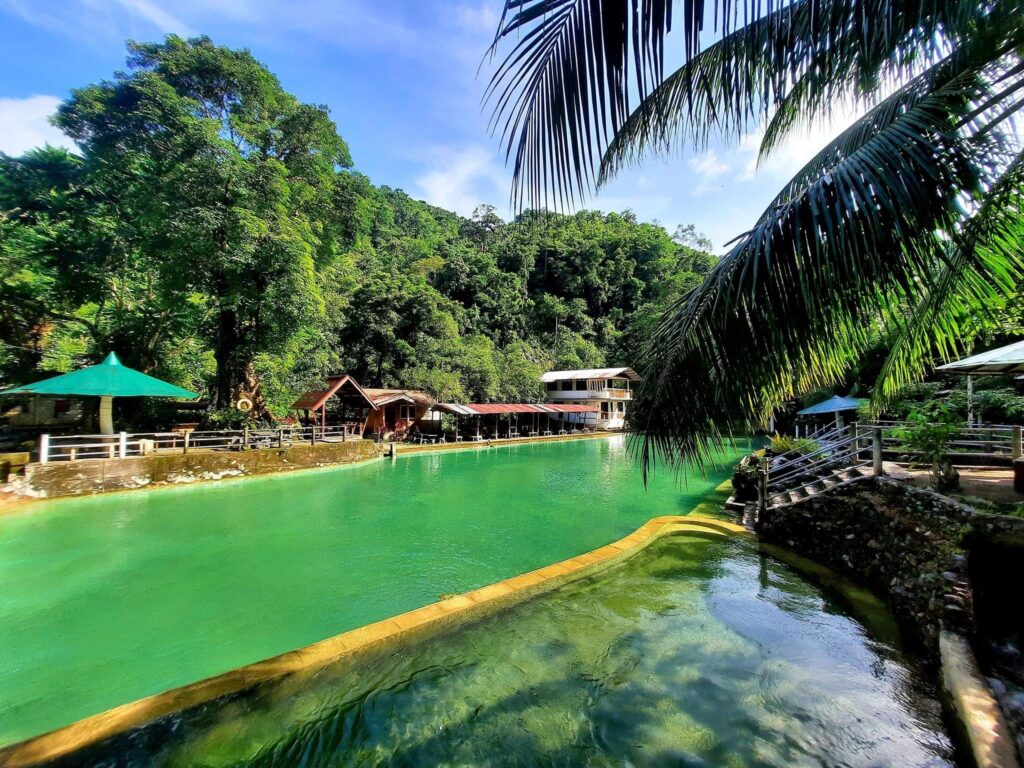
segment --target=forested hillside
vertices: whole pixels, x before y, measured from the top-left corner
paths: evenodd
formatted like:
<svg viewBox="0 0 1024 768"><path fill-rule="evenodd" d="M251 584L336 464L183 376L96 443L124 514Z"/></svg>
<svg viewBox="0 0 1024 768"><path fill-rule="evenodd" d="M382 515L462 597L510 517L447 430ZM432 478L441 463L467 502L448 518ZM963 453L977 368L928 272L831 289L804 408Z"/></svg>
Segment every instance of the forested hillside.
<svg viewBox="0 0 1024 768"><path fill-rule="evenodd" d="M251 54L173 37L160 44L129 44L129 69L111 80L78 89L61 108L55 122L78 144L79 153L43 147L16 158L0 156L0 385L18 383L99 360L114 349L125 363L201 393L223 411L241 395L254 399L258 415L282 414L297 393L329 372L348 371L367 384L424 388L443 400L528 400L538 396L537 375L546 368L630 364L662 307L696 284L715 262L693 227L680 227L672 237L658 224L638 223L632 215L583 212L568 216L530 211L506 223L489 207L480 207L470 220L415 200L399 190L376 186L358 171L326 109L299 103Z"/></svg>

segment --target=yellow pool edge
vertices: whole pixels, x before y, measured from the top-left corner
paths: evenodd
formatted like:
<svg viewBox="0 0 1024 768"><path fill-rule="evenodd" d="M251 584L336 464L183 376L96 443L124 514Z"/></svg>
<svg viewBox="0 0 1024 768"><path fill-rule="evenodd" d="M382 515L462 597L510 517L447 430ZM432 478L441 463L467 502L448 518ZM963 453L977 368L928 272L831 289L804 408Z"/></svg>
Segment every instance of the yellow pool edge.
<svg viewBox="0 0 1024 768"><path fill-rule="evenodd" d="M0 749L0 767L19 768L53 760L169 715L294 674L313 672L344 657L370 652L419 636L433 634L462 621L481 618L495 610L602 570L634 555L662 536L689 532L707 536L754 536L742 526L710 517L675 515L655 517L627 536L595 550L388 618L277 656L231 670L226 673L127 703L42 735Z"/></svg>

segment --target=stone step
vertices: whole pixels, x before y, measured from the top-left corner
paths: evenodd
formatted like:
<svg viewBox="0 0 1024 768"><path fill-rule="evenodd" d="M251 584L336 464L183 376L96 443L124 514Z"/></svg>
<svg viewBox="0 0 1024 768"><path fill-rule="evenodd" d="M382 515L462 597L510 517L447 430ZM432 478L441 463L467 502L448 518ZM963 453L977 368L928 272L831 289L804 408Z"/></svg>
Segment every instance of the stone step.
<svg viewBox="0 0 1024 768"><path fill-rule="evenodd" d="M800 486L772 494L769 498L769 506L776 506L797 503L813 497L857 479L871 475L870 467L842 467L833 470L828 474L823 475Z"/></svg>

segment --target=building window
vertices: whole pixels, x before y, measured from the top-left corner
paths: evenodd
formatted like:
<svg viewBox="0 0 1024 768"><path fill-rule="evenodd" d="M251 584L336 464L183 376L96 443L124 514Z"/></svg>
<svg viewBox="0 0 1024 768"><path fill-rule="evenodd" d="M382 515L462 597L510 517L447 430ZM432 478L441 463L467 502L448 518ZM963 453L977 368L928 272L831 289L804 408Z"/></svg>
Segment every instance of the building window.
<svg viewBox="0 0 1024 768"><path fill-rule="evenodd" d="M409 405L399 405L399 415L401 419L411 421L415 419L415 406Z"/></svg>
<svg viewBox="0 0 1024 768"><path fill-rule="evenodd" d="M587 391L587 384L586 380L575 380L575 390L580 391Z"/></svg>
<svg viewBox="0 0 1024 768"><path fill-rule="evenodd" d="M601 412L602 416L608 416L608 409L609 403L606 401L602 401L600 404L601 408Z"/></svg>
<svg viewBox="0 0 1024 768"><path fill-rule="evenodd" d="M571 391L573 388L573 382L570 380L566 380L561 382L561 387L562 391Z"/></svg>
<svg viewBox="0 0 1024 768"><path fill-rule="evenodd" d="M624 403L618 401L617 406L617 411L620 413L624 413L625 408L624 407Z"/></svg>
<svg viewBox="0 0 1024 768"><path fill-rule="evenodd" d="M548 382L546 385L546 390L550 392L558 391L559 387L559 382Z"/></svg>

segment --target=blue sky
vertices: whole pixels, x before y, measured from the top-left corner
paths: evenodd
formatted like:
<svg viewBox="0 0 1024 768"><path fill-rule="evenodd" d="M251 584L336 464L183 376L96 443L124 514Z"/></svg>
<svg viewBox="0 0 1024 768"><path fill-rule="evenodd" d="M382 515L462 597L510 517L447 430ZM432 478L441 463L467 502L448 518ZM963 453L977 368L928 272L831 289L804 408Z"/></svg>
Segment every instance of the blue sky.
<svg viewBox="0 0 1024 768"><path fill-rule="evenodd" d="M182 35L207 34L218 44L248 48L301 100L328 106L341 134L349 142L357 168L378 183L401 188L414 197L469 215L478 203L492 203L507 219L509 178L496 138L490 137L480 100L488 75L476 72L494 32L502 0L112 0L0 0L0 150L13 155L42 142L68 143L45 119L72 88L106 78L125 65L125 39L156 40L171 31ZM692 223L712 238L716 249L751 226L776 191L822 145L834 126L797 136L759 169L755 167L756 132L739 142L667 159L655 157L624 173L587 206L604 210L632 209L642 220L658 220L671 231L679 223Z"/></svg>

